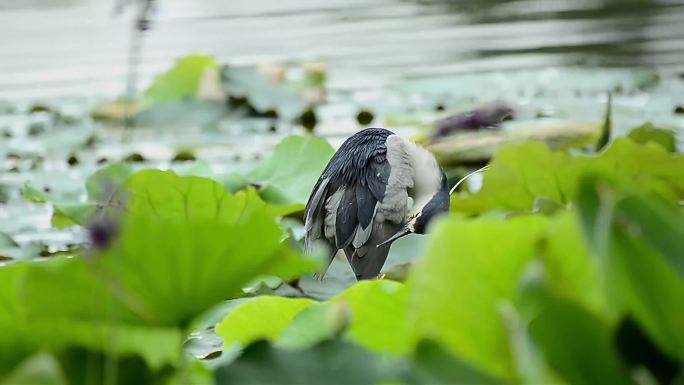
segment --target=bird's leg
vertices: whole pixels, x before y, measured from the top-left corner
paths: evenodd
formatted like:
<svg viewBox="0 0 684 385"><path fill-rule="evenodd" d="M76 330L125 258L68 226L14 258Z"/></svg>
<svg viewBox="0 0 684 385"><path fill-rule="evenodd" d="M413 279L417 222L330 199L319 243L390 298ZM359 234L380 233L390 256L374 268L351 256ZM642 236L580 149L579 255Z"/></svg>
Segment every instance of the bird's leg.
<svg viewBox="0 0 684 385"><path fill-rule="evenodd" d="M384 273L379 274L376 278L378 280L384 280L386 276L386 274Z"/></svg>

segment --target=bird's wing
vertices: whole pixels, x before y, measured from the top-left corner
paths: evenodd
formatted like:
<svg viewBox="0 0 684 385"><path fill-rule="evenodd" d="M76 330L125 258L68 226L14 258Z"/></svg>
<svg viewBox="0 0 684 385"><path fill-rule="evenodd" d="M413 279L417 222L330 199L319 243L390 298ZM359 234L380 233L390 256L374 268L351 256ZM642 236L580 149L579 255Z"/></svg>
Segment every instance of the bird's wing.
<svg viewBox="0 0 684 385"><path fill-rule="evenodd" d="M344 191L340 198L336 208L335 223L335 244L337 248L342 249L350 245L357 248L367 243L373 230L373 223L378 212L379 204L383 199L390 172L390 166L384 153L379 153L370 159L363 169L359 170L359 178L343 187Z"/></svg>
<svg viewBox="0 0 684 385"><path fill-rule="evenodd" d="M360 173L361 177L356 180L346 184L332 176L321 178L316 185L305 210L305 248L310 251L314 243L318 241L325 242L330 248L330 263L337 249L344 249L348 246L355 248L361 247L368 243L374 230L373 224L382 200L389 175L390 167L383 154L379 154L372 158ZM352 258L350 253L347 258Z"/></svg>
<svg viewBox="0 0 684 385"><path fill-rule="evenodd" d="M334 209L334 204L337 202L334 225L334 234L335 246L344 250L353 271L358 279L367 279L377 276L386 259L389 252L389 244L379 248L375 247L394 233L393 229L396 225L376 220L387 185L390 171L390 165L383 153L378 155L369 160L362 173L363 177L354 184L350 184L344 187L338 201L331 199L331 205L330 209Z"/></svg>
<svg viewBox="0 0 684 385"><path fill-rule="evenodd" d="M378 276L388 256L390 250L391 244L386 244L377 248L376 246L396 233L402 226L391 222L376 222L373 226L369 239L362 245L358 248L350 244L345 248L345 252L348 257L349 262L356 276L357 280L374 278Z"/></svg>
<svg viewBox="0 0 684 385"><path fill-rule="evenodd" d="M337 249L344 249L351 264L356 272L355 264L359 266L366 264L352 261L354 255L353 250L361 249L365 250L358 256L369 254L370 248L363 248L368 245L373 248L394 233L384 234L383 226L376 226L379 214L383 212L382 204L390 177L391 167L388 158L386 140L391 133L385 130L377 131L370 129L361 132L347 141L333 157L315 186L305 210L306 245L310 245L317 240L323 240L330 246L332 259ZM387 255L388 247L382 256L381 267Z"/></svg>

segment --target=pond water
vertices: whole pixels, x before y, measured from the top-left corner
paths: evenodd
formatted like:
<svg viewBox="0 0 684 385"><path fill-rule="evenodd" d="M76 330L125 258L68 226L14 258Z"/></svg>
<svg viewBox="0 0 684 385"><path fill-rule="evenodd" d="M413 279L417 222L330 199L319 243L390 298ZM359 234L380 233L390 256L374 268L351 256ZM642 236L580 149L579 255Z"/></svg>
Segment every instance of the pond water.
<svg viewBox="0 0 684 385"><path fill-rule="evenodd" d="M402 79L498 70L514 70L574 65L631 67L638 66L655 66L666 72L682 72L684 65L684 0L520 0L516 1L382 0L332 0L323 2L308 0L229 1L213 0L198 1L158 0L152 28L144 37L140 84L145 84L177 58L192 52L212 53L222 62L244 64L267 62L315 60L324 62L332 72L331 86L348 89L372 88ZM0 97L9 98L73 95L116 95L123 92L133 7L127 7L120 13L115 12L116 4L127 1L85 0L4 0L0 5Z"/></svg>

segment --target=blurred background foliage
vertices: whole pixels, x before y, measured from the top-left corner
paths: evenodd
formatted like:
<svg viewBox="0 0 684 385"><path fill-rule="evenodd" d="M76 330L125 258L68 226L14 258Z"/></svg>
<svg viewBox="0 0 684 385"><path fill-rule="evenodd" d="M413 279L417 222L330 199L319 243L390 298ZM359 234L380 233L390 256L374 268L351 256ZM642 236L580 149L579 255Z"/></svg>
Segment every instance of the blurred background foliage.
<svg viewBox="0 0 684 385"><path fill-rule="evenodd" d="M677 1L330 1L226 2L53 0L46 2L8 0L0 4L0 56L0 384L382 384L601 383L676 384L684 382L684 161L681 151L684 128L684 57L682 48L684 5ZM394 244L382 279L357 283L345 262L338 258L322 282L310 277L319 267L319 255L303 255L301 214L312 186L343 139L367 126L384 126L418 141L436 155L452 182L487 163L490 169L469 179L452 197L451 214L434 224L428 236L408 236Z"/></svg>

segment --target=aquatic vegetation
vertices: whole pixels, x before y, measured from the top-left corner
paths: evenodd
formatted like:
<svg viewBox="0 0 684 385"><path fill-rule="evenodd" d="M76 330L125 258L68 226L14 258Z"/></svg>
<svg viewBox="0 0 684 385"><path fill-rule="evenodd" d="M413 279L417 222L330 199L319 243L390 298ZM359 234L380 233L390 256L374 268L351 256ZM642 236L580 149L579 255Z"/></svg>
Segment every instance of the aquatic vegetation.
<svg viewBox="0 0 684 385"><path fill-rule="evenodd" d="M670 383L683 375L684 320L684 164L676 126L633 123L615 95L610 135L597 151L605 105L601 92L592 118L567 118L551 121L534 108L515 105L516 121L509 122L494 112L496 130L457 133L428 144L453 176L487 162L481 181L453 194L451 215L436 222L427 236L402 238L392 249L384 279L355 283L345 264L335 261L323 282L310 278L320 260L303 254L301 212L317 176L333 154L336 137L306 134L303 119L328 124L323 100L309 101L302 90L325 87L327 72L318 66L306 67L302 78L290 81L279 66L269 76L255 68L222 67L210 57L194 56L182 60L150 87L141 101L94 103L71 117L63 106L42 103L25 107L22 123L6 128L11 140L0 145L2 157L0 261L0 384L35 383L37 378L66 384L251 383L634 383ZM346 105L347 119L353 125L393 120L398 126L416 127L424 139L439 128L438 120L473 107L446 103L444 93L419 82L408 83L402 93L417 87L432 107L412 113L390 104ZM652 91L668 80L646 76L632 87ZM138 126L124 132L119 125L130 117ZM253 153L246 150L256 136L264 140Z"/></svg>

